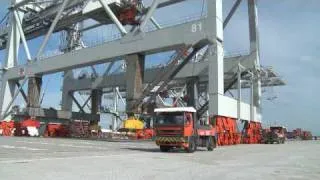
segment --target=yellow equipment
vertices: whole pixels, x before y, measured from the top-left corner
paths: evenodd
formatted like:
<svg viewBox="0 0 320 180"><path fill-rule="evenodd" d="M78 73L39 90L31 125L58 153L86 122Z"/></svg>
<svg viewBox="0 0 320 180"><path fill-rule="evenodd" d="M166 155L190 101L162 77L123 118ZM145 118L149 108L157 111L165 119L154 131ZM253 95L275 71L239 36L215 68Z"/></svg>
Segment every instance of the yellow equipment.
<svg viewBox="0 0 320 180"><path fill-rule="evenodd" d="M144 128L144 123L140 120L133 116L131 117L130 117L126 120L124 121L123 126L124 129L135 130L140 130Z"/></svg>

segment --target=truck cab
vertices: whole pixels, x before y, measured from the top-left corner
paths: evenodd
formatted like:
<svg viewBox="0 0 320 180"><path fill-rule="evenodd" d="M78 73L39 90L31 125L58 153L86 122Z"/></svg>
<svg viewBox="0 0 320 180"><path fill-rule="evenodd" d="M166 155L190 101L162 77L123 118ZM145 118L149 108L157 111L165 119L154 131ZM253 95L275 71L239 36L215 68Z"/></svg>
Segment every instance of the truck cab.
<svg viewBox="0 0 320 180"><path fill-rule="evenodd" d="M284 144L285 140L285 138L286 128L282 126L271 126L268 132L265 132L263 136L263 140L265 144L273 144L275 141L278 144Z"/></svg>
<svg viewBox="0 0 320 180"><path fill-rule="evenodd" d="M166 152L172 149L177 148L182 148L189 152L194 152L198 146L203 147L207 147L208 150L211 151L216 147L215 130L214 124L201 124L196 118L196 110L192 107L172 107L168 108L161 108L155 109L156 116L155 117L154 127L156 135L156 143L160 148L161 152Z"/></svg>

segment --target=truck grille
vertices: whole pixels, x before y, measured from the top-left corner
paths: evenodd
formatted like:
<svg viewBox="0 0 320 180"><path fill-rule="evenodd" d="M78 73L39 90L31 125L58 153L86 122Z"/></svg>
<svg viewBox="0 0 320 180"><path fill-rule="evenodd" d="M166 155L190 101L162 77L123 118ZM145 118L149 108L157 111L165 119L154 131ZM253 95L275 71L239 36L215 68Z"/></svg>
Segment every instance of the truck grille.
<svg viewBox="0 0 320 180"><path fill-rule="evenodd" d="M179 135L177 136L183 135L183 131L181 130L157 130L157 135L162 136L166 136Z"/></svg>

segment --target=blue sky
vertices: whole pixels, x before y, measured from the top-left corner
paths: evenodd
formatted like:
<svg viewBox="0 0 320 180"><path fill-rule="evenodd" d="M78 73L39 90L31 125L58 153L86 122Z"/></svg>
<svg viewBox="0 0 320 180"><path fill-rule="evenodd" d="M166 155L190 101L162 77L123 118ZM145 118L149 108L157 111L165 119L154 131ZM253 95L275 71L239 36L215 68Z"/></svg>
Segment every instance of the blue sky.
<svg viewBox="0 0 320 180"><path fill-rule="evenodd" d="M320 88L320 84L317 78L320 77L320 64L319 60L320 52L320 39L315 36L320 30L318 23L320 16L320 12L318 8L320 5L320 0L258 0L261 55L261 63L265 66L273 66L275 70L280 74L287 83L285 87L268 88L263 95L263 121L268 124L276 123L285 125L291 129L299 127L310 130L320 135L320 124L316 112L320 112L320 108L319 104L320 96L316 91ZM248 26L246 1L244 1L225 31L225 47L227 52L246 52L249 48ZM202 13L202 0L191 0L183 5L178 5L176 9L167 9L157 12L156 15L160 22L173 22L183 16ZM57 107L61 98L60 92L61 84L61 73L44 77L44 84L50 83L43 106L47 107L52 106ZM99 37L91 35L85 39L100 39L100 36L110 36L110 31L107 32L102 29L96 29L91 34L99 34ZM58 34L57 36L53 37L46 50L50 51L57 48L59 41L53 40L59 38ZM168 54L158 54L152 58L151 64L155 64L161 62ZM9 1L0 1L0 17L4 16ZM40 38L29 43L34 55L42 39ZM234 0L224 0L224 13L229 10ZM266 98L277 96L277 99L270 101ZM4 52L0 52L0 57L2 62Z"/></svg>

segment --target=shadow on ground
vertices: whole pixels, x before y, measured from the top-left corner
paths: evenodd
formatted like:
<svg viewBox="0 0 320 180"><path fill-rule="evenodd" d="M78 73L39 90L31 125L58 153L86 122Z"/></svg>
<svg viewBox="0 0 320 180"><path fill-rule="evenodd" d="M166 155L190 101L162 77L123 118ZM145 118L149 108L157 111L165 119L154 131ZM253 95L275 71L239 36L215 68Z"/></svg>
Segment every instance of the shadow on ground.
<svg viewBox="0 0 320 180"><path fill-rule="evenodd" d="M160 153L188 153L185 150L176 148L171 150L168 152L161 152L159 148L121 148L125 150L136 151L145 152ZM207 150L201 149L197 149L197 151L205 151Z"/></svg>

